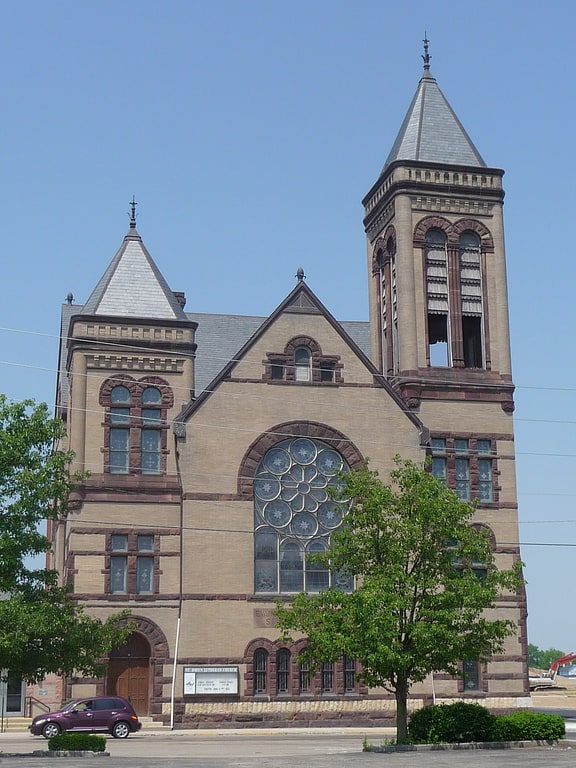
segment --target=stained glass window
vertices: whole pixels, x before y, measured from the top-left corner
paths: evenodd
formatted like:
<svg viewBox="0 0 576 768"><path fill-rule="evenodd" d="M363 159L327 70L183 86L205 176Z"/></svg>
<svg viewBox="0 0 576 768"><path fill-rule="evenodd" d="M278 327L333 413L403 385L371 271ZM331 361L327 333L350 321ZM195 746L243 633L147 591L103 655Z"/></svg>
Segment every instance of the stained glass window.
<svg viewBox="0 0 576 768"><path fill-rule="evenodd" d="M305 438L293 438L281 442L267 452L261 461L254 479L255 547L255 592L298 592L304 590L317 593L331 586L348 592L353 588L352 579L345 574L333 574L318 563L309 560L307 556L321 553L327 549L331 534L341 526L346 510L346 503L333 501L329 496L329 488L338 482L338 474L349 468L340 454L322 441Z"/></svg>

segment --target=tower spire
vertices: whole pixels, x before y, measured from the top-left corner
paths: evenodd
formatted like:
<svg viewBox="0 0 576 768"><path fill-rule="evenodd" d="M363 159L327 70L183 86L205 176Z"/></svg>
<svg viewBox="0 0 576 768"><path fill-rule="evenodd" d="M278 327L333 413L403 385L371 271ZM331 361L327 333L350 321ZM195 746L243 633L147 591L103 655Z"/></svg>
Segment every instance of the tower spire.
<svg viewBox="0 0 576 768"><path fill-rule="evenodd" d="M130 229L135 229L136 227L136 207L138 203L135 200L134 194L132 200L130 204L131 209L130 218Z"/></svg>
<svg viewBox="0 0 576 768"><path fill-rule="evenodd" d="M425 36L423 40L424 50L424 54L422 54L422 58L424 62L424 70L429 73L430 68L430 64L431 56L428 51L429 41L425 30Z"/></svg>

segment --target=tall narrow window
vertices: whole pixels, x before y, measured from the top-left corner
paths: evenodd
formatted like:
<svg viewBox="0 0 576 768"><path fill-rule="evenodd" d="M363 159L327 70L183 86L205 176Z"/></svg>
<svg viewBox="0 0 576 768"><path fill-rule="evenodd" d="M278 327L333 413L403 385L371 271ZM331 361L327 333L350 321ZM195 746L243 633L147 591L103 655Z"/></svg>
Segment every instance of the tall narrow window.
<svg viewBox="0 0 576 768"><path fill-rule="evenodd" d="M304 555L302 546L298 542L292 541L286 541L281 544L280 559L280 585L281 591L290 592L298 592L303 590L304 586Z"/></svg>
<svg viewBox="0 0 576 768"><path fill-rule="evenodd" d="M137 559L137 575L136 592L139 594L153 594L153 589L154 558L153 554L154 548L154 538L152 535L144 534L137 537L137 548L138 552Z"/></svg>
<svg viewBox="0 0 576 768"><path fill-rule="evenodd" d="M160 474L161 441L161 393L157 388L147 387L142 394L141 468L143 474Z"/></svg>
<svg viewBox="0 0 576 768"><path fill-rule="evenodd" d="M345 692L351 692L356 690L356 663L354 659L344 654L343 660L344 682L344 688Z"/></svg>
<svg viewBox="0 0 576 768"><path fill-rule="evenodd" d="M307 556L306 565L306 581L308 590L312 592L326 591L329 587L329 571L325 566L320 563L311 561L308 556L313 556L326 551L325 542L319 541L313 541L307 547L306 552Z"/></svg>
<svg viewBox="0 0 576 768"><path fill-rule="evenodd" d="M455 491L461 500L466 501L470 501L470 464L468 440L464 439L456 439L454 442L454 448L456 456L455 460L456 480L456 484Z"/></svg>
<svg viewBox="0 0 576 768"><path fill-rule="evenodd" d="M482 503L490 503L494 501L493 494L492 461L491 454L491 444L490 440L477 440L478 464L478 482L479 498Z"/></svg>
<svg viewBox="0 0 576 768"><path fill-rule="evenodd" d="M426 234L425 253L428 325L428 347L430 366L450 366L449 327L449 305L447 243L445 233L438 229L429 229Z"/></svg>
<svg viewBox="0 0 576 768"><path fill-rule="evenodd" d="M289 693L289 681L290 659L290 651L286 649L280 649L277 654L276 663L277 693Z"/></svg>
<svg viewBox="0 0 576 768"><path fill-rule="evenodd" d="M257 649L254 654L254 694L267 693L268 658L268 653L263 649Z"/></svg>
<svg viewBox="0 0 576 768"><path fill-rule="evenodd" d="M322 693L332 693L334 690L334 664L326 662L322 664L321 673L321 687Z"/></svg>
<svg viewBox="0 0 576 768"><path fill-rule="evenodd" d="M476 661L464 661L462 666L464 690L467 691L476 691L480 690L480 664Z"/></svg>
<svg viewBox="0 0 576 768"><path fill-rule="evenodd" d="M127 474L129 470L130 442L130 417L131 395L129 389L123 386L115 386L110 393L110 406L109 459L109 472L116 474Z"/></svg>
<svg viewBox="0 0 576 768"><path fill-rule="evenodd" d="M299 689L300 693L310 693L310 669L308 661L299 661Z"/></svg>
<svg viewBox="0 0 576 768"><path fill-rule="evenodd" d="M127 535L113 535L111 538L111 548L112 554L110 558L110 590L111 594L125 594L127 591L127 565L128 539Z"/></svg>
<svg viewBox="0 0 576 768"><path fill-rule="evenodd" d="M440 480L446 485L447 479L447 468L446 445L446 440L442 438L432 438L432 451L433 455L432 460L432 473L436 478Z"/></svg>
<svg viewBox="0 0 576 768"><path fill-rule="evenodd" d="M296 381L305 382L309 382L311 379L311 354L309 349L305 347L298 347L294 353L295 377Z"/></svg>
<svg viewBox="0 0 576 768"><path fill-rule="evenodd" d="M459 247L460 289L462 313L462 327L464 366L468 368L483 368L482 341L482 292L480 246L480 239L477 233L467 230L460 235Z"/></svg>

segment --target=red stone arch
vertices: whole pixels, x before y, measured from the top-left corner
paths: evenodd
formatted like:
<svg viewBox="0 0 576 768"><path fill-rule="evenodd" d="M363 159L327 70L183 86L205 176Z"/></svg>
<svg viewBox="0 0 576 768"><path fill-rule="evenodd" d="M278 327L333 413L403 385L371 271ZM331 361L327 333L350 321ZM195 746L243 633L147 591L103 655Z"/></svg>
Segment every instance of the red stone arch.
<svg viewBox="0 0 576 768"><path fill-rule="evenodd" d="M486 535L489 544L492 551L496 550L496 537L491 527L484 523L474 523L470 526L479 532L480 532Z"/></svg>
<svg viewBox="0 0 576 768"><path fill-rule="evenodd" d="M494 243L492 235L489 229L481 222L474 219L461 219L452 226L452 238L455 246L457 245L461 234L467 231L475 232L480 238L482 251L487 252L494 252Z"/></svg>
<svg viewBox="0 0 576 768"><path fill-rule="evenodd" d="M446 234L447 240L450 243L453 226L446 218L438 216L427 216L419 221L414 230L413 239L414 246L425 247L425 239L427 231L431 229L438 229L442 231Z"/></svg>
<svg viewBox="0 0 576 768"><path fill-rule="evenodd" d="M146 617L138 616L131 616L120 621L121 625L134 624L134 630L123 646L113 649L108 660L106 683L106 694L122 696L132 701L138 714L146 715L155 708L155 700L162 697L163 668L169 657L167 639L159 626Z"/></svg>
<svg viewBox="0 0 576 768"><path fill-rule="evenodd" d="M352 469L358 469L365 466L365 458L351 440L339 431L327 425L310 421L293 421L276 425L266 432L262 433L249 447L241 462L239 470L237 484L239 496L245 499L253 499L253 482L256 471L265 453L278 443L292 437L306 437L323 441L339 452Z"/></svg>
<svg viewBox="0 0 576 768"><path fill-rule="evenodd" d="M372 255L372 275L378 274L380 268L393 257L396 249L396 231L394 225L389 225L382 236L378 237L374 245ZM393 243L392 251L388 246L391 239Z"/></svg>

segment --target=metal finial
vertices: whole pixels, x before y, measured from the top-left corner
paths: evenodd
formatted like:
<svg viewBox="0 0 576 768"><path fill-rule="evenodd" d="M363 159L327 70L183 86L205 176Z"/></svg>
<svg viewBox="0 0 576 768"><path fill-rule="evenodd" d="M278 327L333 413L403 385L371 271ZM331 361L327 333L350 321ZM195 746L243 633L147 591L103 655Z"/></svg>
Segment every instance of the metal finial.
<svg viewBox="0 0 576 768"><path fill-rule="evenodd" d="M69 292L67 295L66 300L67 304L71 305L73 302L74 298L72 292Z"/></svg>
<svg viewBox="0 0 576 768"><path fill-rule="evenodd" d="M425 36L423 40L424 48L424 53L422 56L424 63L424 70L429 71L430 69L430 61L432 57L429 54L428 50L429 40L428 41L426 31Z"/></svg>
<svg viewBox="0 0 576 768"><path fill-rule="evenodd" d="M304 270L300 267L299 267L295 276L297 278L298 282L302 282L305 278Z"/></svg>
<svg viewBox="0 0 576 768"><path fill-rule="evenodd" d="M134 195L130 204L131 209L130 218L130 227L131 229L136 227L136 207L138 204L135 200L135 199Z"/></svg>

